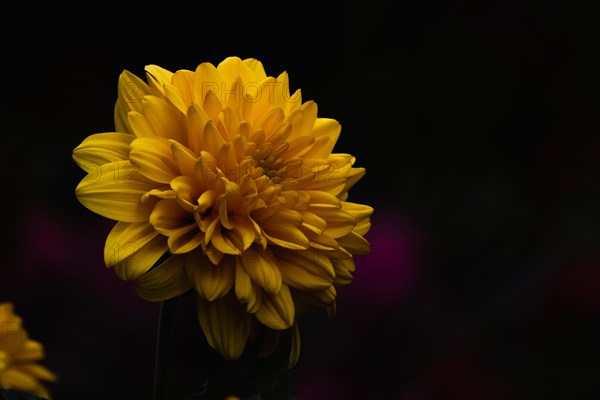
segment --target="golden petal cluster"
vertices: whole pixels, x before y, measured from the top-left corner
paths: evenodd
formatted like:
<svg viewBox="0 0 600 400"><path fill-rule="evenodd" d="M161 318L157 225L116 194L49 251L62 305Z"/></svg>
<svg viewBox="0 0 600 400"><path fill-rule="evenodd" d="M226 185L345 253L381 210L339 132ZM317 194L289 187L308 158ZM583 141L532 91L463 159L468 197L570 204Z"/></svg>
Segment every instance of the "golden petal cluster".
<svg viewBox="0 0 600 400"><path fill-rule="evenodd" d="M288 73L268 77L261 62L252 58L228 57L217 65L207 62L199 64L195 70L170 71L156 65L145 66L146 82L125 70L118 79L118 97L114 110L115 132L93 133L74 149L73 158L87 173L76 188L76 197L91 211L117 222L105 241L105 265L114 268L120 278L134 282L139 296L150 301L163 301L193 290L197 293L197 307L200 324L209 344L229 360L239 358L249 340L265 329L277 332L290 329L294 338L290 366L297 361L300 346L297 315L308 308L335 309L336 289L350 282L355 269L354 256L369 252L370 246L364 236L370 228L371 207L348 201L348 190L365 175L365 168L354 167L355 157L349 154L332 152L342 128L337 119L317 117L317 103L303 100L300 90L290 93Z"/></svg>
<svg viewBox="0 0 600 400"><path fill-rule="evenodd" d="M0 306L0 387L38 396L47 399L52 399L49 391L43 382L54 382L58 379L55 374L39 363L45 358L43 345L39 342L31 339L22 322L22 318L14 313L13 303L3 301Z"/></svg>

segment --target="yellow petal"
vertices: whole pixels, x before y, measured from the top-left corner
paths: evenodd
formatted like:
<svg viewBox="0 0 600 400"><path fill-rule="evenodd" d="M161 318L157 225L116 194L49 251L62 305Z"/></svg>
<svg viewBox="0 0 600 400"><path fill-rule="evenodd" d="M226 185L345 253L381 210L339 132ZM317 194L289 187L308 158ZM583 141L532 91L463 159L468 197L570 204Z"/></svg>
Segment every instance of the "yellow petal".
<svg viewBox="0 0 600 400"><path fill-rule="evenodd" d="M255 81L256 76L252 71L247 64L242 61L239 57L232 56L226 58L217 65L217 69L224 82L226 85L226 89L231 89L230 87L239 76L244 84L251 83L259 83Z"/></svg>
<svg viewBox="0 0 600 400"><path fill-rule="evenodd" d="M247 58L243 60L243 61L253 73L256 81L260 81L266 78L267 76L264 69L263 64L258 60L254 58Z"/></svg>
<svg viewBox="0 0 600 400"><path fill-rule="evenodd" d="M172 78L172 82L173 86L177 88L185 105L186 105L186 109L191 105L194 98L194 80L195 74L193 71L187 70L182 69L175 72ZM182 112L186 112L183 109Z"/></svg>
<svg viewBox="0 0 600 400"><path fill-rule="evenodd" d="M342 237L337 239L338 244L342 246L349 252L352 254L361 255L368 254L370 251L370 243L364 238L353 231L348 234Z"/></svg>
<svg viewBox="0 0 600 400"><path fill-rule="evenodd" d="M206 247L206 254L209 260L215 265L216 265L220 264L225 255L224 254L224 253L220 251L211 243L209 243Z"/></svg>
<svg viewBox="0 0 600 400"><path fill-rule="evenodd" d="M179 255L174 255L161 264L155 267L139 278L136 282L136 290L140 297L149 301L162 301L167 300L187 292L192 286L184 267L185 256Z"/></svg>
<svg viewBox="0 0 600 400"><path fill-rule="evenodd" d="M301 229L306 236L309 241L310 247L321 250L332 250L330 251L338 250L339 246L337 241L331 237L323 233L320 234L316 233L312 230L308 229L303 226Z"/></svg>
<svg viewBox="0 0 600 400"><path fill-rule="evenodd" d="M341 203L342 209L354 217L358 220L361 220L372 215L374 210L372 207L366 205L355 203L345 201Z"/></svg>
<svg viewBox="0 0 600 400"><path fill-rule="evenodd" d="M204 242L204 233L199 228L195 222L180 227L171 231L167 242L171 253L176 254L182 254L187 253L195 249Z"/></svg>
<svg viewBox="0 0 600 400"><path fill-rule="evenodd" d="M327 221L327 228L322 232L333 238L338 238L346 235L353 229L357 221L357 219L349 213L340 209L324 208L310 207L308 209Z"/></svg>
<svg viewBox="0 0 600 400"><path fill-rule="evenodd" d="M161 235L159 235L142 247L137 251L114 266L115 273L123 280L128 281L133 281L137 279L145 273L156 264L159 260L168 251L167 238Z"/></svg>
<svg viewBox="0 0 600 400"><path fill-rule="evenodd" d="M16 367L20 370L36 378L44 380L53 382L57 380L57 375L52 372L45 367L41 365L37 364L20 364Z"/></svg>
<svg viewBox="0 0 600 400"><path fill-rule="evenodd" d="M154 185L142 177L136 172L136 168L128 161L118 161L103 165L100 172L96 174L88 174L78 185L75 192L78 199L85 207L98 214L110 219L127 222L140 222L147 221L154 205L154 201L141 202L142 196L147 192L154 189Z"/></svg>
<svg viewBox="0 0 600 400"><path fill-rule="evenodd" d="M127 133L132 134L133 132L128 120L128 114L131 110L121 99L117 99L115 103L114 112L113 111L114 117L114 124L116 132Z"/></svg>
<svg viewBox="0 0 600 400"><path fill-rule="evenodd" d="M208 301L212 301L224 296L230 291L234 284L235 278L235 260L231 257L225 257L219 265L215 265L209 261L207 257L200 251L195 251L187 254L185 264L186 272L198 294Z"/></svg>
<svg viewBox="0 0 600 400"><path fill-rule="evenodd" d="M366 218L357 222L357 223L353 231L357 234L363 236L367 234L370 229L371 225L370 218Z"/></svg>
<svg viewBox="0 0 600 400"><path fill-rule="evenodd" d="M179 170L173 158L171 147L171 143L167 139L155 137L147 137L134 140L131 144L130 160L138 168L140 173L151 180L162 183L168 183L175 177L179 175Z"/></svg>
<svg viewBox="0 0 600 400"><path fill-rule="evenodd" d="M197 201L199 188L196 181L191 176L179 176L170 181L170 185L176 195L175 198L180 207L188 213L193 213L198 210L196 205Z"/></svg>
<svg viewBox="0 0 600 400"><path fill-rule="evenodd" d="M150 90L147 84L141 79L129 71L125 70L120 75L118 81L117 94L118 92L118 99L123 105L125 113L126 114L130 111L136 111L140 112L142 109L142 100L145 96L150 94Z"/></svg>
<svg viewBox="0 0 600 400"><path fill-rule="evenodd" d="M201 327L210 346L221 354L228 360L238 360L244 351L250 330L251 322L251 318L250 314L246 313L242 305L237 302L236 297L231 294L214 301L208 301L197 295L197 311Z"/></svg>
<svg viewBox="0 0 600 400"><path fill-rule="evenodd" d="M255 315L258 320L264 325L272 329L281 330L291 327L294 321L295 315L294 303L289 288L286 284L282 284L281 289L277 294L264 293L261 300L261 304Z"/></svg>
<svg viewBox="0 0 600 400"><path fill-rule="evenodd" d="M215 229L212 234L211 239L212 244L221 252L226 254L237 255L241 254L241 250L229 239L229 237L223 234L222 229Z"/></svg>
<svg viewBox="0 0 600 400"><path fill-rule="evenodd" d="M303 153L309 150L311 145L315 142L315 138L311 136L300 136L292 138L291 134L288 141L289 145L288 149L280 157L287 160L301 157Z"/></svg>
<svg viewBox="0 0 600 400"><path fill-rule="evenodd" d="M1 382L0 383L3 387L14 389L23 392L32 394L35 393L39 393L40 389L40 384L37 379L26 372L19 369L15 367L6 370L2 372L2 375L0 375Z"/></svg>
<svg viewBox="0 0 600 400"><path fill-rule="evenodd" d="M235 293L237 298L241 303L246 304L246 311L250 313L255 313L258 309L260 305L262 290L257 284L252 281L250 277L243 268L241 258L240 256L235 258L236 263L235 268L236 268L235 281Z"/></svg>
<svg viewBox="0 0 600 400"><path fill-rule="evenodd" d="M299 123L294 124L294 127L290 139L298 137L307 136L311 136L314 125L317 119L318 108L316 102L309 100L300 106L301 116Z"/></svg>
<svg viewBox="0 0 600 400"><path fill-rule="evenodd" d="M196 165L197 158L188 148L173 140L171 140L171 149L173 156L173 158L181 174L182 175L193 176L195 163Z"/></svg>
<svg viewBox="0 0 600 400"><path fill-rule="evenodd" d="M153 96L145 96L142 100L142 113L152 128L155 135L161 137L173 139L182 144L187 144L187 131L185 123L185 115L175 107L159 97Z"/></svg>
<svg viewBox="0 0 600 400"><path fill-rule="evenodd" d="M40 342L33 340L25 340L19 348L19 352L11 353L14 361L18 363L27 363L40 360L45 357L43 346ZM6 341L6 338L8 326L5 326L4 338ZM6 314L0 308L0 313L4 319Z"/></svg>
<svg viewBox="0 0 600 400"><path fill-rule="evenodd" d="M88 173L93 172L94 169L98 169L103 165L110 162L119 161L128 159L130 149L129 144L136 137L130 134L114 132L109 132L105 133L99 133L88 136L81 144L74 149L72 155L75 162Z"/></svg>
<svg viewBox="0 0 600 400"><path fill-rule="evenodd" d="M290 354L288 360L288 368L293 368L297 363L299 359L301 347L301 340L299 328L298 323L295 321L291 329L291 345Z"/></svg>
<svg viewBox="0 0 600 400"><path fill-rule="evenodd" d="M186 103L183 98L181 93L179 91L174 85L168 84L164 84L164 93L169 102L178 109L181 113L185 114L187 113L187 109L190 103Z"/></svg>
<svg viewBox="0 0 600 400"><path fill-rule="evenodd" d="M186 121L188 133L188 141L190 149L198 155L202 149L203 136L206 123L210 120L210 116L206 113L200 104L196 102L192 102L187 111L187 117Z"/></svg>
<svg viewBox="0 0 600 400"><path fill-rule="evenodd" d="M255 240L257 233L253 223L252 222L249 217L244 217L235 215L229 218L233 226L231 230L225 232L225 235L234 245L238 249L242 252L249 248Z"/></svg>
<svg viewBox="0 0 600 400"><path fill-rule="evenodd" d="M134 110L128 112L127 117L127 122L131 132L138 138L147 137L156 137L157 133L153 127L143 114L140 112Z"/></svg>
<svg viewBox="0 0 600 400"><path fill-rule="evenodd" d="M225 143L222 136L216 128L212 121L208 121L205 126L203 134L201 146L201 150L205 151L214 156L218 155L220 150Z"/></svg>
<svg viewBox="0 0 600 400"><path fill-rule="evenodd" d="M156 230L166 236L171 236L176 229L196 223L195 222L193 215L181 208L177 201L172 199L163 199L157 202L149 218L149 221Z"/></svg>
<svg viewBox="0 0 600 400"><path fill-rule="evenodd" d="M269 109L259 121L255 127L257 129L261 129L265 132L265 136L267 139L277 132L277 130L283 122L285 117L284 112L280 107L275 107L270 109Z"/></svg>
<svg viewBox="0 0 600 400"><path fill-rule="evenodd" d="M337 291L333 285L329 287L324 289L322 289L309 291L305 290L294 290L294 302L298 303L304 307L311 308L317 308L319 309L327 307L334 303L336 299Z"/></svg>
<svg viewBox="0 0 600 400"><path fill-rule="evenodd" d="M336 275L334 284L340 286L345 286L349 284L353 279L353 273L356 269L355 264L352 258L347 258L343 259L331 259Z"/></svg>
<svg viewBox="0 0 600 400"><path fill-rule="evenodd" d="M327 156L330 154L340 135L341 131L341 125L337 120L329 118L317 118L313 126L312 133L313 137L326 136L331 140L329 142L331 146L328 150L327 148L324 153L319 155L316 155L315 158Z"/></svg>
<svg viewBox="0 0 600 400"><path fill-rule="evenodd" d="M312 249L301 251L288 251L281 249L276 249L274 253L277 259L277 262L285 283L296 288L309 290L326 288L332 284L335 277L335 272L332 263L324 251Z"/></svg>
<svg viewBox="0 0 600 400"><path fill-rule="evenodd" d="M136 223L118 222L112 229L106 238L104 250L104 259L107 267L113 266L134 253L144 246L159 234L152 225L146 222Z"/></svg>
<svg viewBox="0 0 600 400"><path fill-rule="evenodd" d="M345 176L346 181L345 185L344 192L346 192L352 187L364 176L366 172L365 168L359 167L361 168L351 168L347 174Z"/></svg>
<svg viewBox="0 0 600 400"><path fill-rule="evenodd" d="M294 250L301 250L309 248L309 241L301 230L294 226L276 223L269 223L268 225L264 224L262 226L264 235L268 240L270 242L279 246Z"/></svg>
<svg viewBox="0 0 600 400"><path fill-rule="evenodd" d="M145 66L146 76L150 86L153 90L155 94L159 93L164 94L164 90L163 88L165 84L171 84L172 80L173 73L164 68L154 64L150 64Z"/></svg>
<svg viewBox="0 0 600 400"><path fill-rule="evenodd" d="M260 285L266 292L274 294L279 292L282 286L282 276L271 251L254 247L250 247L241 255L242 265L244 269L253 281Z"/></svg>
<svg viewBox="0 0 600 400"><path fill-rule="evenodd" d="M329 208L341 208L341 203L339 199L333 195L329 193L323 191L313 190L308 190L304 191L310 196L310 207Z"/></svg>
<svg viewBox="0 0 600 400"><path fill-rule="evenodd" d="M257 124L262 116L267 113L270 108L285 108L282 84L273 77L266 77L263 81L259 82L245 83L244 88L244 92L254 104L253 107L253 114L250 122L253 124Z"/></svg>
<svg viewBox="0 0 600 400"><path fill-rule="evenodd" d="M218 94L220 93L223 79L215 66L210 63L206 62L199 64L195 71L194 86L194 98L197 103L202 104L207 94L211 92Z"/></svg>

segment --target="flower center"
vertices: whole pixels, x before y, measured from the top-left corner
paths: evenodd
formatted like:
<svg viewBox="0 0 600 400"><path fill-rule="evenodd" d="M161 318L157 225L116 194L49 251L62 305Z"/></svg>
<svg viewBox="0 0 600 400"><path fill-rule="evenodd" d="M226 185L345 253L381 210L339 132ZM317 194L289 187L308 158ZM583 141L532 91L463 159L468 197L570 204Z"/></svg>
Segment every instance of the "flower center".
<svg viewBox="0 0 600 400"><path fill-rule="evenodd" d="M0 349L0 373L8 369L11 363L11 359L9 355L5 351L1 351Z"/></svg>

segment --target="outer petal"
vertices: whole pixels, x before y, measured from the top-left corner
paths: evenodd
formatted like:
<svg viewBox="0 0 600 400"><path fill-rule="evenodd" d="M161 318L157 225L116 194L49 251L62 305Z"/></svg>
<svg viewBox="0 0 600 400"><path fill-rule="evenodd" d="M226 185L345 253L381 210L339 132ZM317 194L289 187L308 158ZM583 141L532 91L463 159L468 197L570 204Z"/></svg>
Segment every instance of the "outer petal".
<svg viewBox="0 0 600 400"><path fill-rule="evenodd" d="M94 169L98 169L103 165L110 162L119 161L128 159L130 149L129 144L136 137L130 134L114 132L109 132L105 133L99 133L88 136L81 144L74 149L72 155L75 162L88 173L93 172Z"/></svg>
<svg viewBox="0 0 600 400"><path fill-rule="evenodd" d="M22 347L20 347L19 351L12 355L15 362L20 363L26 363L40 360L44 358L44 350L42 345L40 342L33 340L26 340Z"/></svg>
<svg viewBox="0 0 600 400"><path fill-rule="evenodd" d="M159 235L153 239L138 250L114 266L116 274L122 279L128 281L133 281L137 279L153 267L158 260L168 251L167 239L163 236Z"/></svg>
<svg viewBox="0 0 600 400"><path fill-rule="evenodd" d="M231 56L233 57L228 57L218 64L217 69L225 84L225 90L231 90L234 82L239 76L243 84L259 84L255 80L256 76L254 72L250 69L248 65L242 61L239 57Z"/></svg>
<svg viewBox="0 0 600 400"><path fill-rule="evenodd" d="M15 389L27 393L43 395L47 396L47 392L37 379L24 371L22 371L17 368L9 368L0 375L0 386L3 387Z"/></svg>
<svg viewBox="0 0 600 400"><path fill-rule="evenodd" d="M156 95L164 95L164 84L171 84L173 75L174 74L170 71L155 64L145 65L145 70L148 82Z"/></svg>
<svg viewBox="0 0 600 400"><path fill-rule="evenodd" d="M286 284L282 284L281 290L276 294L272 294L264 293L258 311L254 314L261 323L272 329L281 330L291 327L294 321L295 315L294 303L289 288Z"/></svg>
<svg viewBox="0 0 600 400"><path fill-rule="evenodd" d="M259 285L253 282L242 266L241 257L235 257L236 262L235 285L235 293L237 298L241 303L246 304L246 311L250 313L255 313L260 306L261 298L263 292Z"/></svg>
<svg viewBox="0 0 600 400"><path fill-rule="evenodd" d="M288 368L293 368L297 363L299 359L301 347L301 338L299 328L297 321L295 321L291 329L292 337L290 353L288 361Z"/></svg>
<svg viewBox="0 0 600 400"><path fill-rule="evenodd" d="M120 132L133 133L128 120L128 112L133 111L141 112L142 108L141 100L145 96L151 93L147 84L141 79L125 69L120 75L118 81L118 98L115 105L114 114L115 129Z"/></svg>
<svg viewBox="0 0 600 400"><path fill-rule="evenodd" d="M219 265L215 265L200 251L194 251L186 254L185 266L187 274L194 287L200 296L209 301L213 301L226 295L232 289L235 279L235 259L232 257L224 257Z"/></svg>
<svg viewBox="0 0 600 400"><path fill-rule="evenodd" d="M229 360L236 360L241 356L245 348L250 330L251 322L251 318L250 314L246 313L242 305L238 303L232 292L231 294L214 301L208 301L197 295L197 308L200 324L210 346L216 350Z"/></svg>
<svg viewBox="0 0 600 400"><path fill-rule="evenodd" d="M89 173L77 186L75 193L80 202L87 208L96 213L110 219L127 222L140 222L147 221L153 206L154 201L141 202L142 195L157 186L139 175L130 161L118 161L106 164L96 173Z"/></svg>
<svg viewBox="0 0 600 400"><path fill-rule="evenodd" d="M258 247L251 247L244 252L241 257L242 265L245 271L253 281L260 285L266 292L274 294L279 292L282 286L282 278L281 273L272 254L269 250L263 250Z"/></svg>
<svg viewBox="0 0 600 400"><path fill-rule="evenodd" d="M118 222L113 228L106 238L104 252L104 259L107 267L113 266L136 252L159 234L148 222L136 223Z"/></svg>
<svg viewBox="0 0 600 400"><path fill-rule="evenodd" d="M144 299L150 301L163 301L175 297L188 291L192 286L185 272L184 264L185 256L177 255L171 257L161 264L152 269L136 281L136 289L139 295Z"/></svg>
<svg viewBox="0 0 600 400"><path fill-rule="evenodd" d="M57 376L52 372L45 367L41 365L37 364L25 364L23 365L18 365L17 368L22 371L36 378L41 379L47 381L57 381Z"/></svg>
<svg viewBox="0 0 600 400"><path fill-rule="evenodd" d="M310 290L327 288L332 284L335 276L333 265L327 256L322 251L310 249L305 251L276 251L277 262L282 274L284 282L293 287L300 289Z"/></svg>
<svg viewBox="0 0 600 400"><path fill-rule="evenodd" d="M154 137L145 137L134 140L131 144L131 150L130 157L132 164L136 165L140 173L146 177L160 183L168 183L175 177L179 175L179 170L175 162L171 149L172 145L170 141L164 138Z"/></svg>

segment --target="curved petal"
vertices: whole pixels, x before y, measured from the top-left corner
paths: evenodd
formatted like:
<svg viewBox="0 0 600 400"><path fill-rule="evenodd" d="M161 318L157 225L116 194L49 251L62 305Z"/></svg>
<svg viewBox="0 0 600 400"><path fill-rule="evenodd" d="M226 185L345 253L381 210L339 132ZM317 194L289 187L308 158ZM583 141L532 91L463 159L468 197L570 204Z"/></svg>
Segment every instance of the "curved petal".
<svg viewBox="0 0 600 400"><path fill-rule="evenodd" d="M168 252L167 238L161 235L157 236L134 253L124 259L114 266L114 269L117 275L123 280L128 281L132 281L136 280L156 264L160 259L160 258Z"/></svg>
<svg viewBox="0 0 600 400"><path fill-rule="evenodd" d="M146 222L136 223L118 222L112 229L105 240L104 255L105 263L107 267L113 266L136 252L159 234L152 225Z"/></svg>
<svg viewBox="0 0 600 400"><path fill-rule="evenodd" d="M301 340L299 328L297 321L295 321L291 329L291 345L290 354L288 360L288 368L293 368L297 363L299 359L301 348Z"/></svg>
<svg viewBox="0 0 600 400"><path fill-rule="evenodd" d="M136 165L140 173L146 177L160 183L168 183L174 178L179 175L179 169L174 160L171 148L171 142L167 139L156 137L145 137L136 139L130 144L131 148L130 159L133 164Z"/></svg>
<svg viewBox="0 0 600 400"><path fill-rule="evenodd" d="M36 378L26 372L14 367L13 368L9 368L0 375L0 384L2 387L11 388L23 392L32 394L47 393Z"/></svg>
<svg viewBox="0 0 600 400"><path fill-rule="evenodd" d="M192 286L185 272L184 263L186 257L179 255L172 256L161 264L152 269L142 276L136 282L136 290L140 297L149 301L162 301L167 300L187 292Z"/></svg>
<svg viewBox="0 0 600 400"><path fill-rule="evenodd" d="M17 366L18 369L36 378L44 380L53 382L57 380L57 375L52 372L45 367L41 365L37 364L22 364Z"/></svg>
<svg viewBox="0 0 600 400"><path fill-rule="evenodd" d="M264 293L262 298L260 307L254 315L263 324L271 329L282 330L291 327L294 321L295 315L294 303L289 288L286 284L282 284L281 289L277 294Z"/></svg>
<svg viewBox="0 0 600 400"><path fill-rule="evenodd" d="M127 222L140 222L147 221L155 202L151 201L141 202L142 195L155 188L155 185L145 179L138 174L135 167L128 161L117 161L102 166L98 173L88 174L78 185L75 192L78 199L85 207L98 214L110 219Z"/></svg>
<svg viewBox="0 0 600 400"><path fill-rule="evenodd" d="M213 301L224 296L230 291L234 284L235 278L235 260L231 257L225 257L220 264L215 265L200 251L194 251L186 254L185 264L186 272L192 284L200 296L209 301Z"/></svg>
<svg viewBox="0 0 600 400"><path fill-rule="evenodd" d="M342 237L337 239L338 244L343 247L347 251L351 253L351 254L360 255L368 254L370 251L370 243L363 237L353 231L348 234Z"/></svg>
<svg viewBox="0 0 600 400"><path fill-rule="evenodd" d="M130 148L129 144L136 137L128 133L111 132L99 133L90 135L79 145L73 150L72 156L75 162L84 170L89 173L107 163L111 162L124 160L128 159Z"/></svg>
<svg viewBox="0 0 600 400"><path fill-rule="evenodd" d="M284 282L292 287L300 289L309 290L320 289L329 287L333 282L335 275L333 267L331 263L327 257L321 255L322 252L311 252L310 256L302 256L300 252L281 251L277 253L277 263L282 275ZM317 257L323 259L317 261Z"/></svg>
<svg viewBox="0 0 600 400"><path fill-rule="evenodd" d="M239 359L244 351L247 342L251 324L251 315L246 312L241 304L239 304L233 294L230 294L214 301L205 300L201 296L197 296L197 312L201 327L210 346L224 356L227 360L234 360Z"/></svg>
<svg viewBox="0 0 600 400"><path fill-rule="evenodd" d="M282 286L282 276L277 264L277 263L270 250L264 250L259 247L250 247L241 256L241 260L244 271L249 275L251 279L262 287L266 292L274 294L279 292Z"/></svg>
<svg viewBox="0 0 600 400"><path fill-rule="evenodd" d="M241 303L246 304L246 311L250 313L255 313L260 306L262 290L258 285L252 281L250 277L243 268L241 258L236 256L235 275L235 293L237 298Z"/></svg>
<svg viewBox="0 0 600 400"><path fill-rule="evenodd" d="M17 352L12 355L14 361L18 363L24 363L36 361L43 359L45 356L43 347L41 343L37 341L33 340L26 340Z"/></svg>

